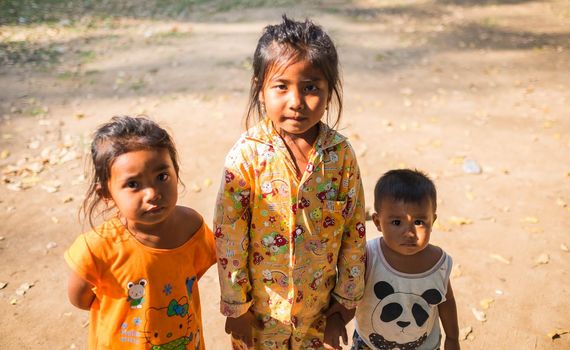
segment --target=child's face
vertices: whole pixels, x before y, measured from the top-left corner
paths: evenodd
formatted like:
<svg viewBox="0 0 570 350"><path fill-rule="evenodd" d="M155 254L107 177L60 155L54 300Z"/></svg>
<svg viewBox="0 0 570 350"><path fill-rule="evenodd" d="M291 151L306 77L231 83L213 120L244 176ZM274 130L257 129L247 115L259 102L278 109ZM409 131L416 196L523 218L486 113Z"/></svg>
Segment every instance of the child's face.
<svg viewBox="0 0 570 350"><path fill-rule="evenodd" d="M177 189L178 181L171 157L166 149L158 149L156 150L142 150L125 153L115 159L111 167L110 178L108 184L110 196L121 214L129 224L143 225L149 228L166 220L176 207L177 199Z"/></svg>
<svg viewBox="0 0 570 350"><path fill-rule="evenodd" d="M321 119L325 112L329 99L330 93L328 84L320 69L316 68L308 60L301 60L287 66L285 69L275 69L270 71L260 93L260 102L264 103L267 116L273 123L276 129L281 133L292 134L298 136L303 136L309 134Z"/></svg>
<svg viewBox="0 0 570 350"><path fill-rule="evenodd" d="M378 230L382 232L385 243L391 250L402 255L412 255L417 253L426 248L429 242L432 226L436 218L431 200L425 199L419 203L415 202L411 202L397 201L391 198L386 198L382 200L380 207L380 213L373 213L373 220Z"/></svg>

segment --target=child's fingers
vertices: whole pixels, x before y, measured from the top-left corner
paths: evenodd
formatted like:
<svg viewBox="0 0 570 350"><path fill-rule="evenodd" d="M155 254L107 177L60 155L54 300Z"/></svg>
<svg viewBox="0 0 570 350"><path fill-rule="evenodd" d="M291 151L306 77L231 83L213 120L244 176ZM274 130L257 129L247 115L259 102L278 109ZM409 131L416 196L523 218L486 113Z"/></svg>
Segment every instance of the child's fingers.
<svg viewBox="0 0 570 350"><path fill-rule="evenodd" d="M348 345L348 335L346 329L346 327L343 327L342 330L342 335L341 333L342 340L344 345Z"/></svg>

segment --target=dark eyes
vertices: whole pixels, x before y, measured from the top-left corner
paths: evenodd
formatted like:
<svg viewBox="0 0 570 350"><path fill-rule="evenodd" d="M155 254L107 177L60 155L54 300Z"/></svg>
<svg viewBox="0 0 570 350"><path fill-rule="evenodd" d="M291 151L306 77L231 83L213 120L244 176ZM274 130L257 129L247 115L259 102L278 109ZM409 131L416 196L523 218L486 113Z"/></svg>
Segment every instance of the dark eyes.
<svg viewBox="0 0 570 350"><path fill-rule="evenodd" d="M168 180L169 176L168 173L163 173L159 175L158 176L158 180L163 182L167 180Z"/></svg>
<svg viewBox="0 0 570 350"><path fill-rule="evenodd" d="M134 189L138 188L138 183L135 181L131 181L127 182L126 186L129 188Z"/></svg>
<svg viewBox="0 0 570 350"><path fill-rule="evenodd" d="M418 220L414 220L414 225L417 226L424 226L425 224L425 222L423 220L417 219ZM401 220L397 219L393 220L391 222L392 225L399 226L401 224Z"/></svg>
<svg viewBox="0 0 570 350"><path fill-rule="evenodd" d="M305 91L310 93L318 91L318 87L315 85L307 85L309 86L305 87Z"/></svg>
<svg viewBox="0 0 570 350"><path fill-rule="evenodd" d="M318 91L320 89L315 85L311 85L308 85L303 88L303 92L308 93L313 93ZM273 86L273 88L278 90L285 91L288 89L288 86L284 84L280 84Z"/></svg>

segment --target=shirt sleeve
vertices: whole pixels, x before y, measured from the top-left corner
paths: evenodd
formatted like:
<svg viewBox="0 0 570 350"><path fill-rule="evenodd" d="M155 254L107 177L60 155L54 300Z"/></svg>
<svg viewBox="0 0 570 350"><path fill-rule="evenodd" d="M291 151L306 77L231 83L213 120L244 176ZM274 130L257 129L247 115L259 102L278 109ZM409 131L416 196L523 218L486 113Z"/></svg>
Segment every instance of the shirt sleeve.
<svg viewBox="0 0 570 350"><path fill-rule="evenodd" d="M364 286L366 251L365 218L365 209L364 194L361 176L354 152L349 143L348 148L346 153L345 170L343 174L343 188L341 193L345 192L347 196L346 201L347 203L343 213L345 219L345 223L342 241L337 264L337 273L338 271L337 283L333 291L333 297L344 306L349 309L354 309L362 297L364 292Z"/></svg>
<svg viewBox="0 0 570 350"><path fill-rule="evenodd" d="M248 264L249 231L251 214L250 204L252 196L252 187L253 171L249 161L252 157L248 157L244 142L238 142L227 156L220 188L216 203L214 218L214 234L218 259L218 269L221 292L220 308L223 315L230 317L238 317L248 311L252 303L250 295L251 286L250 282Z"/></svg>
<svg viewBox="0 0 570 350"><path fill-rule="evenodd" d="M212 265L216 263L216 248L213 234L210 228L204 223L203 235L202 239L200 252L201 254L200 261L198 265L197 276L199 280L202 277Z"/></svg>
<svg viewBox="0 0 570 350"><path fill-rule="evenodd" d="M99 281L99 270L96 262L95 255L89 243L91 241L89 236L95 233L89 232L79 236L63 255L67 263L76 274L94 286L97 286Z"/></svg>

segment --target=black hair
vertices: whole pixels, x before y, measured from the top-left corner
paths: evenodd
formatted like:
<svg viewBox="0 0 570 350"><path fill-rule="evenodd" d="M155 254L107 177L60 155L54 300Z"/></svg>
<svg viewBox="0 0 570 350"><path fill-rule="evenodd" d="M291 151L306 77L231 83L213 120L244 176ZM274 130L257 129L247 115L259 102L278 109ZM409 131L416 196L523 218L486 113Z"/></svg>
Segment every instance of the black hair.
<svg viewBox="0 0 570 350"><path fill-rule="evenodd" d="M303 22L291 20L284 14L281 23L276 25L269 25L265 27L256 47L253 58L253 75L251 80L250 95L245 119L246 129L252 125L252 118L257 117L257 121L262 120L264 116L264 112L259 97L269 71L278 68L284 67L302 60L307 60L315 67L321 70L328 84L330 93L327 111L327 124L334 128L338 125L342 112L342 85L337 51L331 39L325 31L319 26L307 19ZM336 108L336 118L331 125L328 118L331 108Z"/></svg>
<svg viewBox="0 0 570 350"><path fill-rule="evenodd" d="M397 169L386 172L376 183L374 191L374 209L379 213L382 200L388 198L398 201L410 202L415 203L419 203L427 199L431 201L434 212L436 212L437 206L437 199L436 188L432 180L424 173L418 170L404 169Z"/></svg>
<svg viewBox="0 0 570 350"><path fill-rule="evenodd" d="M142 116L115 116L109 122L98 127L94 134L90 149L91 171L91 180L81 210L84 219L88 218L91 227L93 228L93 216L98 206L104 198L110 198L108 183L111 171L111 167L116 158L125 153L141 150L147 150L161 148L167 150L172 160L176 175L179 182L179 166L178 155L173 140L166 130L160 127L157 123ZM103 212L113 208L105 208Z"/></svg>

